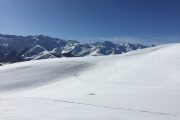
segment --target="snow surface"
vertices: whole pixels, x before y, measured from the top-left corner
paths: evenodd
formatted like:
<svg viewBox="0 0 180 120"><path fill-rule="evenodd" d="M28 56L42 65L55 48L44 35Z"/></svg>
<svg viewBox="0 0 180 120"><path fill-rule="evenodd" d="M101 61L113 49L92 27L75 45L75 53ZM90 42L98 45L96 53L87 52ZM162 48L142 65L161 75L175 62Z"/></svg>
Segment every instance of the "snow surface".
<svg viewBox="0 0 180 120"><path fill-rule="evenodd" d="M33 61L13 64L0 67L0 120L179 120L180 118L180 44L169 44L141 50L133 51L132 52L120 55L116 55L95 57L92 56L80 58L65 58L45 60Z"/></svg>

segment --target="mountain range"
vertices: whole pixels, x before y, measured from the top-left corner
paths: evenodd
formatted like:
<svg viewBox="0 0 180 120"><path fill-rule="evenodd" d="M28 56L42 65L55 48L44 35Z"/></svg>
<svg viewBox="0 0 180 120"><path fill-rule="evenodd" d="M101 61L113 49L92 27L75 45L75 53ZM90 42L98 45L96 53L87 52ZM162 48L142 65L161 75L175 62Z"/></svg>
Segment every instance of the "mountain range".
<svg viewBox="0 0 180 120"><path fill-rule="evenodd" d="M11 63L24 61L35 60L52 58L69 57L81 57L90 55L91 56L112 55L125 53L134 50L141 49L154 46L154 45L133 44L131 43L114 43L109 41L99 42L89 43L81 42L74 40L67 40L41 35L27 36L7 35L0 34L0 63Z"/></svg>

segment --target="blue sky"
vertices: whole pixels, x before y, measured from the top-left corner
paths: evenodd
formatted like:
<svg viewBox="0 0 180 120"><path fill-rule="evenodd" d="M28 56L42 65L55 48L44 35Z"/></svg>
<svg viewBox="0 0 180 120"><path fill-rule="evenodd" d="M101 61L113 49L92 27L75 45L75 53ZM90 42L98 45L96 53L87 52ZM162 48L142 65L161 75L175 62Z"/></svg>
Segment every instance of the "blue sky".
<svg viewBox="0 0 180 120"><path fill-rule="evenodd" d="M123 41L128 42L159 43L163 43L180 42L180 0L0 0L0 33L6 34L25 35L35 35L40 34L67 39L73 39L83 41L90 41L110 40L119 42Z"/></svg>

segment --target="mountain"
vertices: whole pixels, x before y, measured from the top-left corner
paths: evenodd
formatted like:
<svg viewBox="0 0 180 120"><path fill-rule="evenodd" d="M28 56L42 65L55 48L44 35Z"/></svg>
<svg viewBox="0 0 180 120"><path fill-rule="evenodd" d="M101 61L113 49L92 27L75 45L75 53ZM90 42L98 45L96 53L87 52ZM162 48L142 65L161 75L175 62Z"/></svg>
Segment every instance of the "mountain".
<svg viewBox="0 0 180 120"><path fill-rule="evenodd" d="M36 46L32 48L25 52L22 56L25 60L33 60L31 59L35 60L42 59L55 58L55 56L53 55L47 50L39 45L36 45Z"/></svg>
<svg viewBox="0 0 180 120"><path fill-rule="evenodd" d="M8 35L4 35L0 34L0 63L4 63L11 62L9 63L24 61L42 59L54 58L65 57L81 57L91 55L89 56L109 55L120 54L134 50L146 48L151 46L144 45L140 44L130 44L132 43L119 44L108 41L91 43L84 43L73 40L65 40L57 38L53 38L48 36L39 35L31 36L24 36Z"/></svg>
<svg viewBox="0 0 180 120"><path fill-rule="evenodd" d="M0 120L79 120L180 120L180 44L168 44L139 50L133 51L119 55L116 55L96 57L91 56L74 58L61 58L33 61L29 61L18 63L5 65L0 67ZM36 53L41 53L47 50L43 47L37 46L31 51L39 51Z"/></svg>

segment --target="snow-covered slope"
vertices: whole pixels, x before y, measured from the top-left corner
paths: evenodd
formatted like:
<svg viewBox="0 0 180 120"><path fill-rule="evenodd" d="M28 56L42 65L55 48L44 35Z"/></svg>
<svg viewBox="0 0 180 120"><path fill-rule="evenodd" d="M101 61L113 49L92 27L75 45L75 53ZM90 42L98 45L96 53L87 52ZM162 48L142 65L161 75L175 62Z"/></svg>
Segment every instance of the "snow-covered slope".
<svg viewBox="0 0 180 120"><path fill-rule="evenodd" d="M25 51L24 55L21 56L26 60L35 60L44 59L51 58L55 58L55 56L51 54L51 53L41 46L40 45L36 45L36 46L32 48L26 52Z"/></svg>
<svg viewBox="0 0 180 120"><path fill-rule="evenodd" d="M129 52L121 55L94 57L92 56L80 58L68 58L56 59L33 61L2 66L0 68L0 120L11 120L9 119L17 120L180 120L180 52L179 54L180 44L170 44L151 48Z"/></svg>

